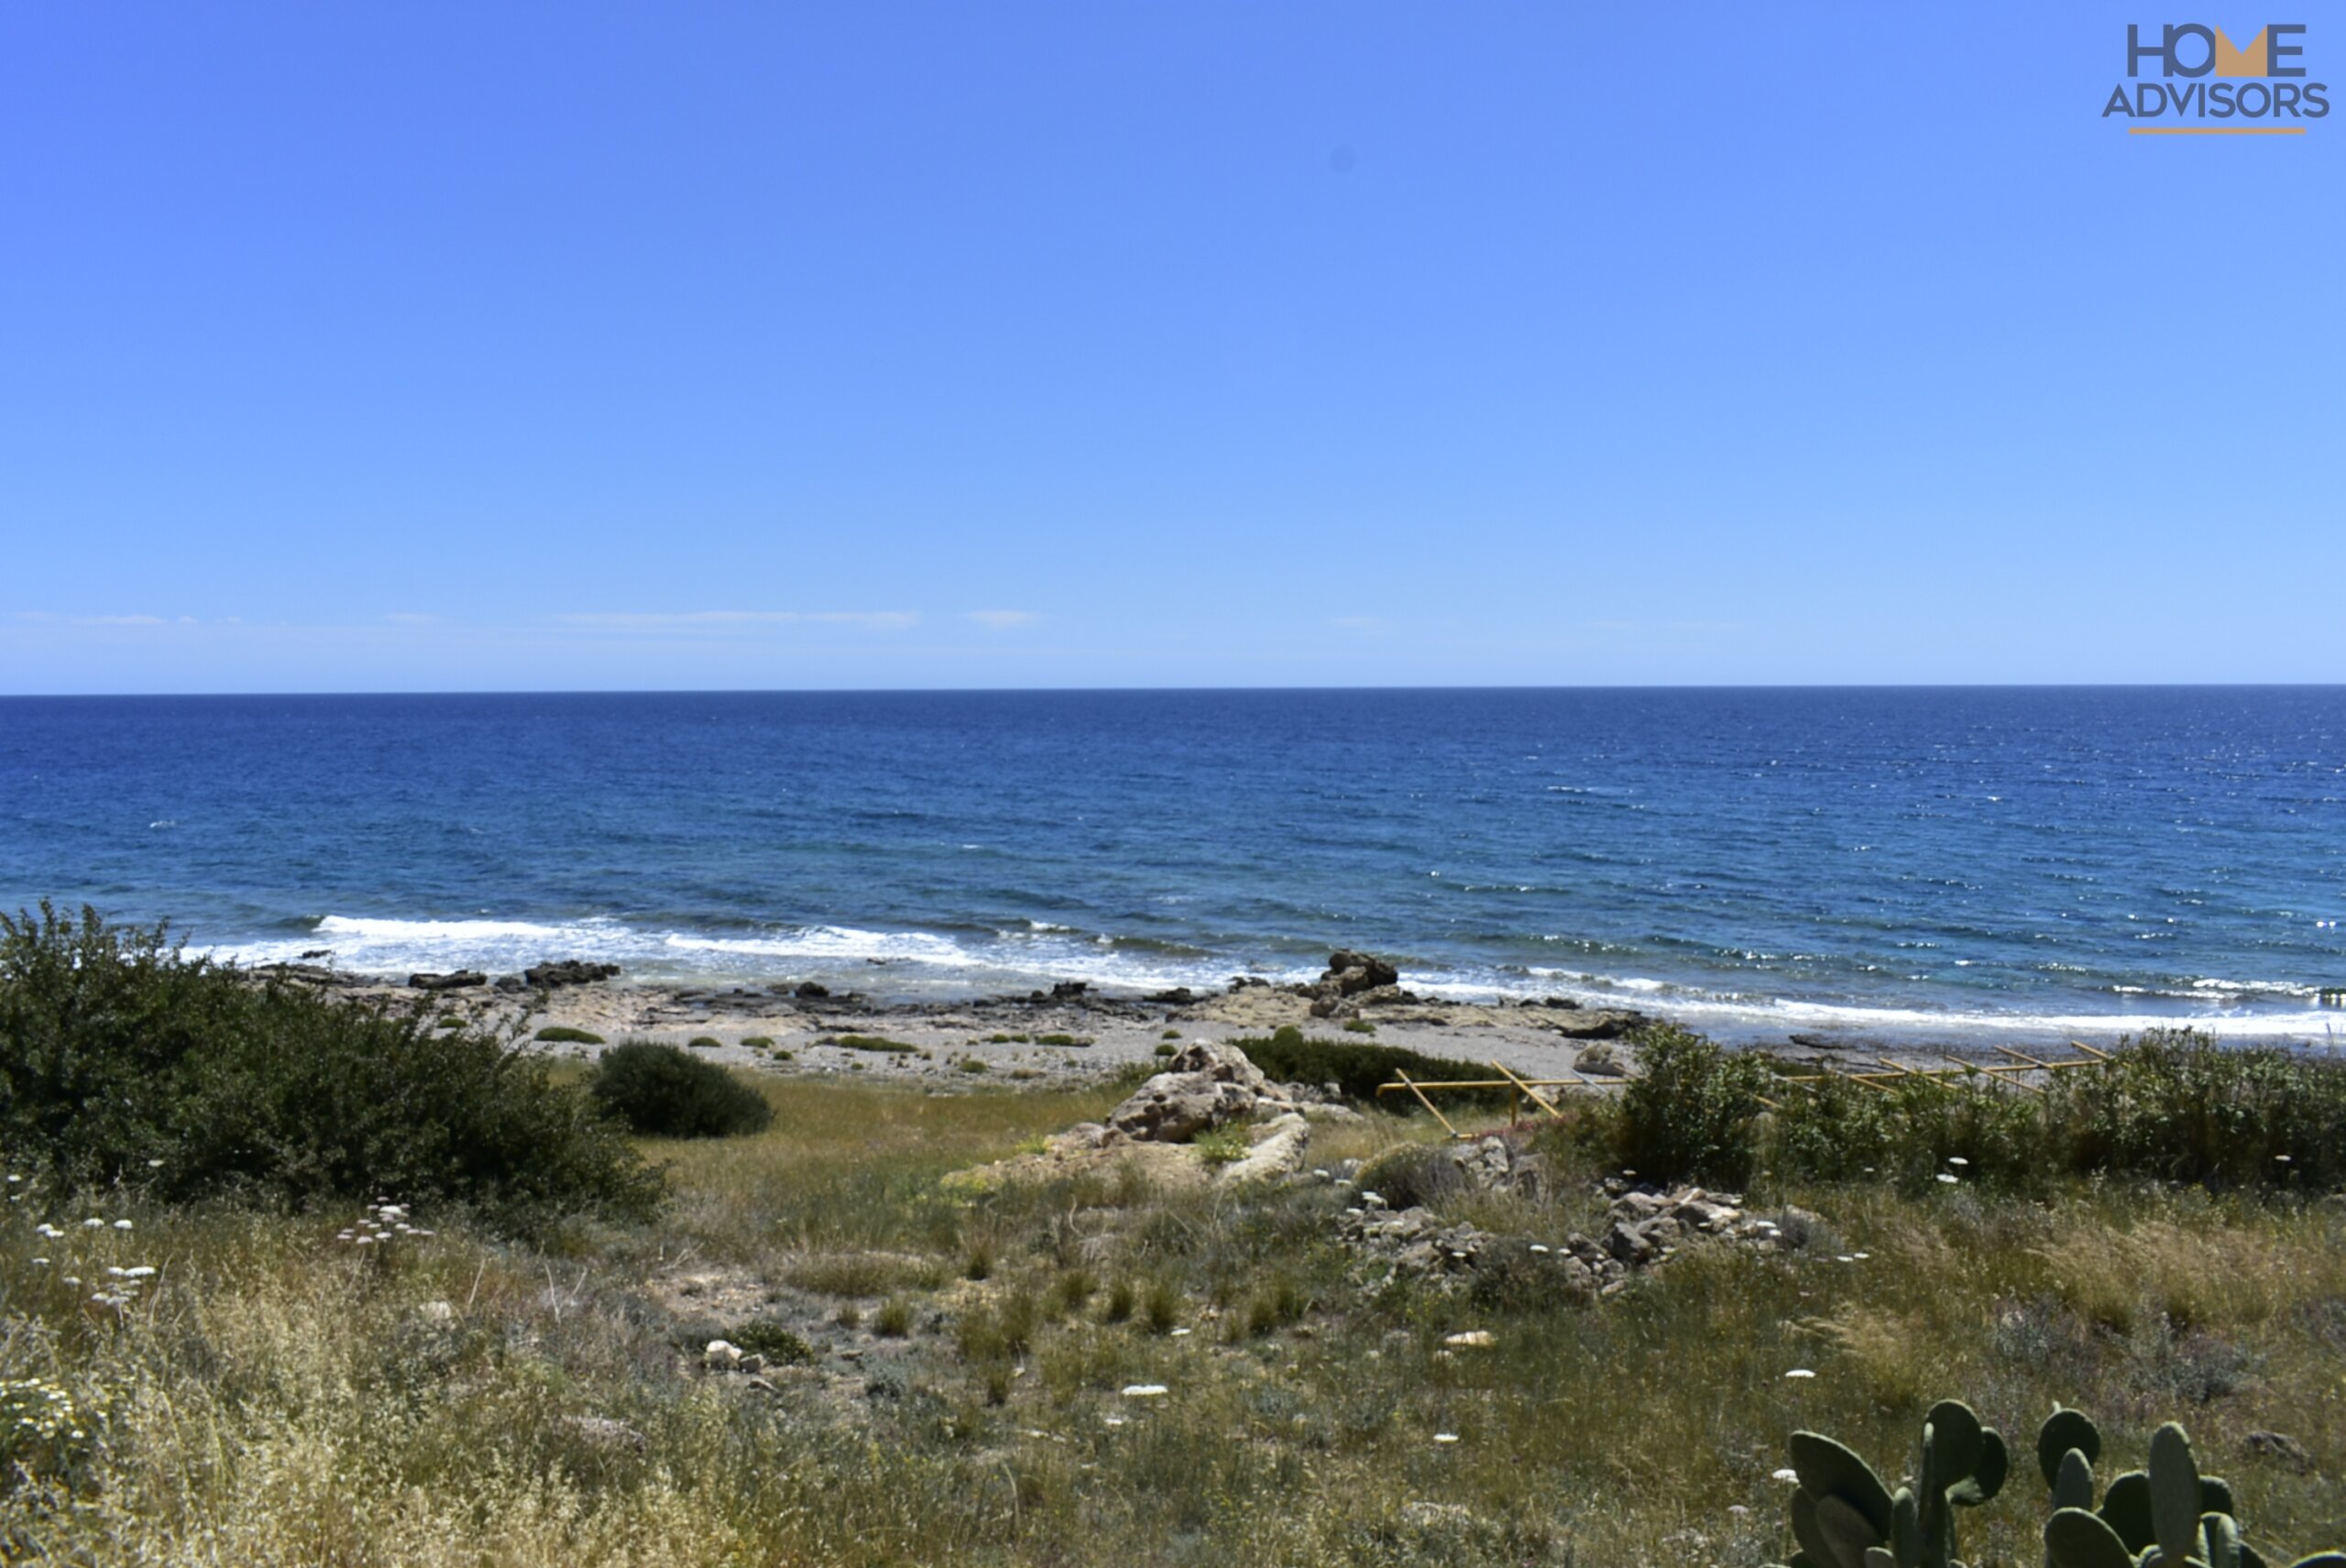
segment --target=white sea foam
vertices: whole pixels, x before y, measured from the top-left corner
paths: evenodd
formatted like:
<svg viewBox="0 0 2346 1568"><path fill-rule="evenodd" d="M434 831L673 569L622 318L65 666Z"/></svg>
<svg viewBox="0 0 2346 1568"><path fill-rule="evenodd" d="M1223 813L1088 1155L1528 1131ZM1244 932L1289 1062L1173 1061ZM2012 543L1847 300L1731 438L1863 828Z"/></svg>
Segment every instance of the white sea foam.
<svg viewBox="0 0 2346 1568"><path fill-rule="evenodd" d="M607 917L555 921L477 917L426 920L329 915L303 935L214 948L211 956L248 965L287 961L323 948L334 967L381 975L469 968L507 974L548 959L577 958L620 963L631 979L708 981L817 978L884 996L946 998L1081 981L1105 991L1132 993L1181 986L1214 992L1243 969L1277 985L1315 980L1319 963L1248 964L1233 957L1132 949L1104 937L1029 920L1032 929L973 937L829 925L728 932L644 928ZM2153 995L2175 1004L2164 1012L2144 1010L2143 994L2126 994L2122 1011L1943 1009L1787 998L1766 992L1767 977L1754 973L1747 990L1715 989L1651 976L1534 967L1518 970L1403 969L1402 984L1422 995L1464 1003L1562 996L1590 1006L1644 1006L1727 1040L1780 1039L1792 1031L1844 1034L1854 1039L2045 1041L2076 1035L2099 1039L2186 1023L2229 1040L2295 1039L2327 1043L2346 1034L2346 1014L2317 1005L2312 986L2211 979Z"/></svg>

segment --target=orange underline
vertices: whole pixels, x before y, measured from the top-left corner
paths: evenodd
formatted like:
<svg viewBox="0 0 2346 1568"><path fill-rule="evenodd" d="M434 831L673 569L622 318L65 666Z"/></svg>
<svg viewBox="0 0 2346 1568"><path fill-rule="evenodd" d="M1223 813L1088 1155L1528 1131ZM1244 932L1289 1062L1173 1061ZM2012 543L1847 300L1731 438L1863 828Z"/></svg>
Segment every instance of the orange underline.
<svg viewBox="0 0 2346 1568"><path fill-rule="evenodd" d="M2129 135L2215 135L2219 136L2306 135L2306 126L2239 127L2187 126L2151 127L2129 126Z"/></svg>

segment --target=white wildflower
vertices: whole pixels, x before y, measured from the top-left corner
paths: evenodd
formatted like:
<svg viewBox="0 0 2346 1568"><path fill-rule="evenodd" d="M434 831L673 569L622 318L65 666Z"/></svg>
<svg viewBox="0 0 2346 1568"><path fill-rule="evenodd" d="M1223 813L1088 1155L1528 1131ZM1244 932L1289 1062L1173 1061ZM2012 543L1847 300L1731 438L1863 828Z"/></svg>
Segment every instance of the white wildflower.
<svg viewBox="0 0 2346 1568"><path fill-rule="evenodd" d="M1817 1375L1813 1369L1802 1368L1795 1368L1787 1371L1783 1376L1788 1379L1814 1379Z"/></svg>

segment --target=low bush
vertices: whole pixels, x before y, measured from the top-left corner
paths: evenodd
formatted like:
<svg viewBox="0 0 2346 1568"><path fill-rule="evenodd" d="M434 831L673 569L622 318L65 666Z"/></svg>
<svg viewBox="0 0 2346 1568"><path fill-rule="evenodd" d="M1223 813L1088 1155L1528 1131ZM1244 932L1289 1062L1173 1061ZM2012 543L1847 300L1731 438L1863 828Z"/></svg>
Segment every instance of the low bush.
<svg viewBox="0 0 2346 1568"><path fill-rule="evenodd" d="M1694 1178L1739 1185L1762 1165L1781 1179L1838 1180L1881 1179L1913 1190L1942 1180L2033 1192L2071 1177L2123 1176L2220 1187L2288 1187L2322 1190L2346 1187L2346 1064L2281 1047L2231 1047L2194 1030L2154 1031L2123 1043L2103 1061L2051 1074L2035 1095L1996 1085L1981 1073L1860 1081L1830 1074L1808 1083L1788 1083L1768 1057L1729 1050L1666 1025L1639 1037L1639 1072L1614 1103L1593 1105L1580 1136L1641 1178L1661 1180Z"/></svg>
<svg viewBox="0 0 2346 1568"><path fill-rule="evenodd" d="M606 1053L586 1080L587 1092L607 1113L641 1135L684 1138L727 1136L759 1132L771 1124L773 1112L756 1090L720 1068L672 1045L631 1039Z"/></svg>
<svg viewBox="0 0 2346 1568"><path fill-rule="evenodd" d="M1436 1206L1466 1187L1466 1179L1445 1146L1403 1142L1369 1161L1358 1171L1357 1181L1360 1190L1376 1193L1391 1209L1401 1210L1420 1206Z"/></svg>
<svg viewBox="0 0 2346 1568"><path fill-rule="evenodd" d="M1672 1026L1661 1025L1646 1030L1638 1039L1639 1073L1619 1096L1615 1130L1616 1152L1620 1164L1650 1180L1696 1178L1739 1185L1751 1174L1760 1150L1754 1125L1762 1108L1760 1098L1773 1079L1762 1057L1728 1051L1704 1037Z"/></svg>
<svg viewBox="0 0 2346 1568"><path fill-rule="evenodd" d="M813 1350L805 1339L778 1319L763 1318L746 1321L732 1331L729 1337L743 1353L761 1355L770 1364L780 1365L805 1365L813 1359Z"/></svg>
<svg viewBox="0 0 2346 1568"><path fill-rule="evenodd" d="M837 1036L819 1042L846 1049L890 1054L912 1054L918 1049L915 1046L880 1036L850 1034Z"/></svg>
<svg viewBox="0 0 2346 1568"><path fill-rule="evenodd" d="M702 1035L692 1037L687 1043L689 1047L695 1049L716 1049L721 1047L722 1042L717 1036Z"/></svg>
<svg viewBox="0 0 2346 1568"><path fill-rule="evenodd" d="M1406 1048L1362 1041L1306 1038L1299 1027L1286 1025L1268 1037L1233 1041L1271 1080L1317 1085L1333 1083L1345 1097L1375 1101L1378 1086L1393 1081L1397 1070L1416 1079L1435 1080L1489 1080L1494 1074L1489 1067L1458 1059L1432 1057ZM1507 1090L1448 1091L1442 1104L1504 1105L1509 1101ZM1380 1102L1390 1110L1409 1110L1416 1102L1388 1094Z"/></svg>
<svg viewBox="0 0 2346 1568"><path fill-rule="evenodd" d="M589 1031L567 1025L549 1025L537 1031L533 1037L536 1041L547 1043L570 1043L592 1045L603 1045L606 1037Z"/></svg>
<svg viewBox="0 0 2346 1568"><path fill-rule="evenodd" d="M136 1181L167 1201L231 1195L299 1205L395 1195L401 1202L470 1207L499 1229L525 1230L570 1211L641 1217L656 1207L662 1183L574 1088L554 1082L544 1058L470 1029L439 1030L419 1011L323 996L292 981L267 980L181 954L159 928L110 926L86 909L77 922L44 905L38 916L0 916L0 1142L21 1165L37 1163L67 1190Z"/></svg>

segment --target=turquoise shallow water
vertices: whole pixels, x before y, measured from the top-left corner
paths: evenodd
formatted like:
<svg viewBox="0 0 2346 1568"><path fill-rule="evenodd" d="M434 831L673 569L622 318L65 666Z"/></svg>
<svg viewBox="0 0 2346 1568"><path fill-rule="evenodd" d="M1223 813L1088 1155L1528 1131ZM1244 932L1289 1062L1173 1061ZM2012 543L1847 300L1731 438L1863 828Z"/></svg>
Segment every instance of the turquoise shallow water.
<svg viewBox="0 0 2346 1568"><path fill-rule="evenodd" d="M327 949L341 965L388 972L604 956L641 974L822 978L887 996L966 995L1075 977L1128 989L1314 973L1332 944L1393 954L1411 984L1441 992L1640 999L1736 1038L1838 1025L1880 1034L2054 1034L2191 1018L2234 1036L2322 1039L2346 1014L2317 998L2346 973L2346 688L1872 689L621 695L0 700L0 902L87 902L120 917L169 920L193 944L254 961Z"/></svg>

